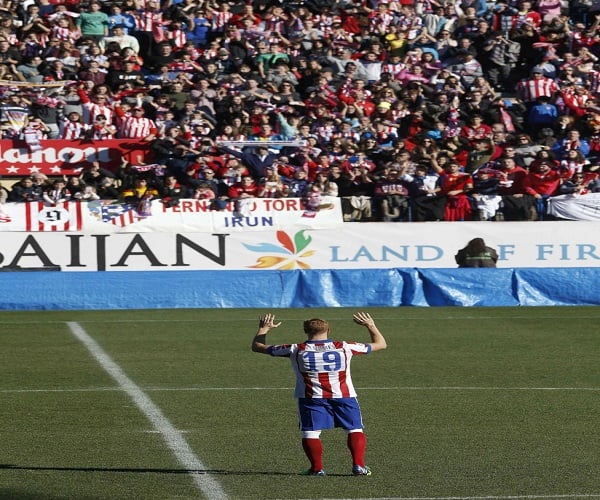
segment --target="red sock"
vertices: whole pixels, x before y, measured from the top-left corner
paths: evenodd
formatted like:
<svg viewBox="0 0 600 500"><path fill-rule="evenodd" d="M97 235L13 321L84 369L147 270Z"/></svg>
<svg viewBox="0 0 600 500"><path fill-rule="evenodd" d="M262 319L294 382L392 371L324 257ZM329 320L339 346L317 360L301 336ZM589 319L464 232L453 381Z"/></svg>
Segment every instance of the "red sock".
<svg viewBox="0 0 600 500"><path fill-rule="evenodd" d="M363 432L353 432L348 434L347 441L347 445L351 452L353 461L353 465L365 466L364 460L364 456L366 448L366 438Z"/></svg>
<svg viewBox="0 0 600 500"><path fill-rule="evenodd" d="M322 458L322 454L323 450L322 443L320 439L310 438L303 438L302 443L303 449L311 464L311 469L314 473L323 469Z"/></svg>

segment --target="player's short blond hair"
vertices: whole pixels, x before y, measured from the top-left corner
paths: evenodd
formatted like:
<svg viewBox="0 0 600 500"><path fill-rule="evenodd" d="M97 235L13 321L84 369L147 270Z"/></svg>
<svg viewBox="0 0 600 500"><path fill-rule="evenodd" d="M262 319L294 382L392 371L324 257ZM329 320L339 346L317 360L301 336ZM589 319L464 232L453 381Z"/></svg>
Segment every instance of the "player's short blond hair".
<svg viewBox="0 0 600 500"><path fill-rule="evenodd" d="M304 332L309 336L315 335L329 331L329 323L323 319L314 318L304 321L303 328L304 326Z"/></svg>

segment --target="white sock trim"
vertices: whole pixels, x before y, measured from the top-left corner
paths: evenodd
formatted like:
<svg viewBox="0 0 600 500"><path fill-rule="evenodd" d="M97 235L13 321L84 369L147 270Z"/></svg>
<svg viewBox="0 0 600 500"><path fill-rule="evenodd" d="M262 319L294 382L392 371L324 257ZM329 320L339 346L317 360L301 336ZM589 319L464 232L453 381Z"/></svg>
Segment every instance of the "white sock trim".
<svg viewBox="0 0 600 500"><path fill-rule="evenodd" d="M319 439L321 432L322 431L302 431L302 438L311 439Z"/></svg>

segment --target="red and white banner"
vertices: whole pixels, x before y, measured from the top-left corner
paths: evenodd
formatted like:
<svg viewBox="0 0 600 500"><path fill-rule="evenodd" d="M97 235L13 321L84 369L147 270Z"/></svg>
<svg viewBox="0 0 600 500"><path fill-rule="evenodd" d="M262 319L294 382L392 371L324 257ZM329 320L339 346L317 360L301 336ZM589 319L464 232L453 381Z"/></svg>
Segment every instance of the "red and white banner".
<svg viewBox="0 0 600 500"><path fill-rule="evenodd" d="M41 201L24 203L8 203L0 206L0 231L29 232L59 232L82 231L84 227L84 214L85 206L80 202L75 201L59 203L55 205L48 205Z"/></svg>
<svg viewBox="0 0 600 500"><path fill-rule="evenodd" d="M258 232L295 227L305 229L333 229L341 227L343 223L339 198L326 199L318 211L307 211L299 198L273 199L258 198L247 200L242 211L233 201L222 211L212 209L210 201L185 199L176 206L167 207L158 198L147 205L127 205L102 200L87 202L73 201L50 205L43 202L7 203L0 206L0 232L69 232L76 231L89 234L171 232L223 233L242 232Z"/></svg>
<svg viewBox="0 0 600 500"><path fill-rule="evenodd" d="M110 170L116 170L124 157L131 164L139 163L138 156L145 158L149 151L149 144L129 139L116 139L99 141L85 140L41 140L41 149L37 151L31 151L26 142L17 140L0 140L0 177L23 177L39 172L49 176L79 175L82 169L91 166L92 162L99 162L101 167Z"/></svg>

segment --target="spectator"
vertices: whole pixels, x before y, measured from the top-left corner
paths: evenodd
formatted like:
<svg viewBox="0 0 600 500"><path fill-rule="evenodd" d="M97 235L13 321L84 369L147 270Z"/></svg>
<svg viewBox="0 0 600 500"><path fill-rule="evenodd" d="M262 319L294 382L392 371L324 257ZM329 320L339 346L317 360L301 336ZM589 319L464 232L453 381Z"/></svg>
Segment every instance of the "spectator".
<svg viewBox="0 0 600 500"><path fill-rule="evenodd" d="M221 184L217 178L215 169L208 166L203 167L201 172L202 178L201 182L207 184L214 192L216 197L222 198L226 193Z"/></svg>
<svg viewBox="0 0 600 500"><path fill-rule="evenodd" d="M286 183L287 185L288 197L293 197L302 198L305 196L310 184L307 178L307 173L302 167L294 169L292 177ZM312 182L312 185L316 185L319 189L320 192L324 192L318 184ZM326 173L322 171L322 175L326 180Z"/></svg>
<svg viewBox="0 0 600 500"><path fill-rule="evenodd" d="M57 205L58 203L70 200L72 196L71 192L67 189L65 181L62 179L58 179L54 181L51 187L47 188L43 193L42 197L45 202L53 206Z"/></svg>
<svg viewBox="0 0 600 500"><path fill-rule="evenodd" d="M121 138L140 139L145 142L149 142L156 138L157 130L156 126L153 121L144 116L145 110L138 101L138 104L131 108L131 111L123 109L122 104L116 104L114 109L118 122L118 136Z"/></svg>
<svg viewBox="0 0 600 500"><path fill-rule="evenodd" d="M110 36L103 37L99 43L100 48L104 51L111 42L116 42L121 49L131 48L136 55L140 52L140 48L138 40L133 36L126 33L124 25L119 24L112 26L112 32Z"/></svg>
<svg viewBox="0 0 600 500"><path fill-rule="evenodd" d="M110 178L114 179L114 174L108 170L101 167L99 161L94 161L88 168L84 169L81 175L81 178L84 185L92 185L100 195L101 186L102 187L106 178ZM118 196L114 197L118 199Z"/></svg>
<svg viewBox="0 0 600 500"><path fill-rule="evenodd" d="M121 198L121 193L119 189L115 186L115 179L110 176L101 177L98 183L99 186L96 191L97 195L103 200L117 200Z"/></svg>
<svg viewBox="0 0 600 500"><path fill-rule="evenodd" d="M481 221L499 220L503 220L503 215L500 211L502 202L502 198L498 193L500 183L500 179L496 171L490 168L481 168L473 175L473 189L471 193L474 203L476 211L474 218Z"/></svg>
<svg viewBox="0 0 600 500"><path fill-rule="evenodd" d="M83 186L83 189L72 196L79 201L86 202L93 201L101 199L99 195L98 195L94 186Z"/></svg>
<svg viewBox="0 0 600 500"><path fill-rule="evenodd" d="M537 101L541 97L545 97L552 101L555 97L559 89L557 83L552 79L544 76L542 69L538 67L534 67L530 78L525 78L518 82L516 90L517 90L517 95L530 109Z"/></svg>
<svg viewBox="0 0 600 500"><path fill-rule="evenodd" d="M110 104L109 96L99 92L100 87L95 87L96 92L90 97L82 85L78 89L78 95L80 99L83 112L83 117L84 123L90 124L94 122L99 114L105 117L108 123L112 123L115 116L114 110Z"/></svg>
<svg viewBox="0 0 600 500"><path fill-rule="evenodd" d="M42 63L43 62L41 56L37 55L32 56L23 60L22 63L16 66L16 70L22 75L25 80L31 83L41 83L44 77L41 71Z"/></svg>
<svg viewBox="0 0 600 500"><path fill-rule="evenodd" d="M141 71L134 68L136 62L130 58L123 61L122 69L117 69L109 70L106 77L106 84L115 92L123 89L125 84L129 83L136 87L144 86L145 82L144 76Z"/></svg>
<svg viewBox="0 0 600 500"><path fill-rule="evenodd" d="M533 135L536 135L543 128L552 127L558 117L558 109L554 104L550 102L550 98L546 96L540 96L534 105L530 108L527 119L527 122Z"/></svg>
<svg viewBox="0 0 600 500"><path fill-rule="evenodd" d="M524 133L517 135L517 141L518 141L515 145L515 155L518 156L526 167L529 167L531 163L535 158L538 152L542 150L542 146L535 144L532 138L529 134Z"/></svg>
<svg viewBox="0 0 600 500"><path fill-rule="evenodd" d="M172 47L168 42L163 42L158 45L156 53L147 54L140 48L140 53L147 63L148 69L152 72L156 73L162 65L169 65L175 61L175 55ZM141 34L138 30L137 35Z"/></svg>
<svg viewBox="0 0 600 500"><path fill-rule="evenodd" d="M129 35L135 28L135 17L122 9L121 5L113 3L110 7L110 13L108 16L109 34L114 36L114 31L116 27L120 27L125 35Z"/></svg>
<svg viewBox="0 0 600 500"><path fill-rule="evenodd" d="M569 179L562 182L559 188L559 194L564 195L564 194L573 195L585 195L591 192L594 188L595 182L585 178L586 174L582 172L580 173L576 173Z"/></svg>
<svg viewBox="0 0 600 500"><path fill-rule="evenodd" d="M80 199L84 191L87 186L83 183L80 176L71 176L69 177L65 177L66 181L65 187L71 195L71 199Z"/></svg>
<svg viewBox="0 0 600 500"><path fill-rule="evenodd" d="M370 220L372 216L372 198L374 194L374 182L370 174L369 166L365 164L361 164L357 162L352 164L345 176L346 180L339 187L339 194L342 199L342 212L346 221L360 221L364 222Z"/></svg>
<svg viewBox="0 0 600 500"><path fill-rule="evenodd" d="M121 199L126 203L140 206L141 202L148 201L153 199L159 196L159 192L153 187L148 186L148 179L139 176L134 182L134 186L126 188L121 191Z"/></svg>
<svg viewBox="0 0 600 500"><path fill-rule="evenodd" d="M532 196L535 200L535 206L538 220L544 220L547 207L547 199L557 193L562 180L559 172L553 168L552 162L544 161L539 164L538 168L534 171L530 171L526 176L523 183L526 193Z"/></svg>
<svg viewBox="0 0 600 500"><path fill-rule="evenodd" d="M337 184L329 179L327 171L322 171L317 173L314 181L311 185L317 188L321 194L323 196L338 197L339 195L338 184Z"/></svg>
<svg viewBox="0 0 600 500"><path fill-rule="evenodd" d="M440 189L439 194L445 198L444 220L449 221L458 221L471 220L472 214L472 208L466 193L471 191L473 187L471 175L461 172L460 166L456 161L452 161L443 169L439 168L440 182Z"/></svg>
<svg viewBox="0 0 600 500"><path fill-rule="evenodd" d="M266 167L272 166L277 159L277 155L270 152L266 146L257 145L255 147L247 149L241 152L231 148L222 146L218 149L239 159L249 171L254 180L266 177Z"/></svg>
<svg viewBox="0 0 600 500"><path fill-rule="evenodd" d="M33 179L29 177L25 177L12 186L8 196L8 201L14 202L18 202L41 201L44 195L44 190L41 185L34 183Z"/></svg>
<svg viewBox="0 0 600 500"><path fill-rule="evenodd" d="M259 191L259 187L253 177L248 175L243 175L240 182L235 182L229 189L228 194L231 199L236 200L251 198L257 197Z"/></svg>
<svg viewBox="0 0 600 500"><path fill-rule="evenodd" d="M77 25L81 31L82 36L93 40L99 43L104 37L108 35L109 20L108 15L101 10L102 4L97 1L92 1L88 4L88 8L82 12L80 14L76 21Z"/></svg>
<svg viewBox="0 0 600 500"><path fill-rule="evenodd" d="M536 215L533 210L534 202L532 197L526 193L524 184L525 178L528 174L528 170L516 165L515 159L506 157L500 160L499 175L500 180L498 192L502 197L503 213L504 219L509 221L520 220L531 220Z"/></svg>
<svg viewBox="0 0 600 500"><path fill-rule="evenodd" d="M382 217L383 221L388 222L388 221L409 220L409 204L408 197L409 193L405 181L402 180L401 173L396 166L385 170L381 178L375 183L374 192L374 201Z"/></svg>
<svg viewBox="0 0 600 500"><path fill-rule="evenodd" d="M85 137L89 139L96 140L103 140L112 139L116 136L117 132L117 127L108 122L107 118L104 114L99 114L95 116L94 122L88 126L85 132Z"/></svg>
<svg viewBox="0 0 600 500"><path fill-rule="evenodd" d="M459 268L495 268L498 260L498 254L494 249L486 245L485 241L481 238L473 238L463 249L459 250L455 257L456 262Z"/></svg>
<svg viewBox="0 0 600 500"><path fill-rule="evenodd" d="M259 188L256 195L257 197L266 198L284 198L289 196L289 185L285 183L281 177L276 171L275 166L269 166L265 168L266 177L260 181Z"/></svg>
<svg viewBox="0 0 600 500"><path fill-rule="evenodd" d="M191 148L191 142L185 138L180 126L171 126L165 130L163 134L153 140L151 144L151 149L154 154L155 162L163 164L173 157L176 146L182 146L185 148Z"/></svg>
<svg viewBox="0 0 600 500"><path fill-rule="evenodd" d="M560 160L566 157L568 151L574 149L579 151L584 157L588 155L590 151L590 146L588 141L581 137L580 131L576 129L572 129L567 132L566 138L556 141L552 149L558 159Z"/></svg>
<svg viewBox="0 0 600 500"><path fill-rule="evenodd" d="M204 200L211 201L215 199L216 195L214 191L208 183L201 181L192 188L187 196L189 198L199 200Z"/></svg>

